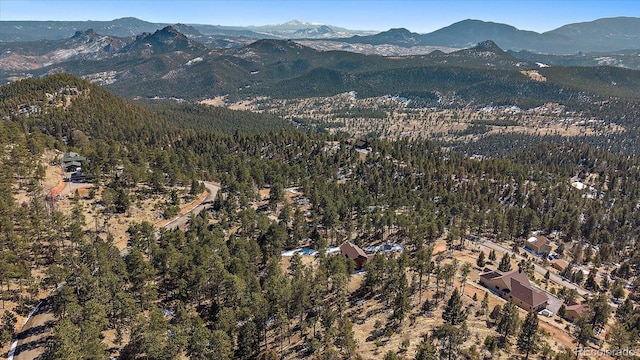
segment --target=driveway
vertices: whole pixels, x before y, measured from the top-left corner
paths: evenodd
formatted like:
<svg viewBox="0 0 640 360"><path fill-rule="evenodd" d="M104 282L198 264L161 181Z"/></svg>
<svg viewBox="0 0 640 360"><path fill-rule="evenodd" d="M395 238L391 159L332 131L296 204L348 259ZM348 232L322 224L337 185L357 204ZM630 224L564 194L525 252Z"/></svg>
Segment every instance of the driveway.
<svg viewBox="0 0 640 360"><path fill-rule="evenodd" d="M546 308L551 311L556 316L563 302L561 300L547 292L548 298L548 304Z"/></svg>

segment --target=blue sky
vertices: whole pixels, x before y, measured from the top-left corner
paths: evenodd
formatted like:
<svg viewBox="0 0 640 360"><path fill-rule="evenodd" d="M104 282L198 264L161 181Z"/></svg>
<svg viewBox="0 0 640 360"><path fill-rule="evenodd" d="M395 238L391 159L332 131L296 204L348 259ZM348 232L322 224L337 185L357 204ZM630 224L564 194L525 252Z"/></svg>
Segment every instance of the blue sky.
<svg viewBox="0 0 640 360"><path fill-rule="evenodd" d="M510 24L520 29L544 32L569 23L589 21L605 17L625 16L640 17L640 0L613 1L555 0L448 0L380 0L376 1L352 0L289 0L271 1L240 0L232 1L210 0L9 0L0 0L0 20L111 20L117 18L131 16L151 22L226 25L262 25L283 23L295 19L303 21L326 24L361 30L386 30L390 28L403 27L415 32L424 33L430 32L464 19L476 19Z"/></svg>

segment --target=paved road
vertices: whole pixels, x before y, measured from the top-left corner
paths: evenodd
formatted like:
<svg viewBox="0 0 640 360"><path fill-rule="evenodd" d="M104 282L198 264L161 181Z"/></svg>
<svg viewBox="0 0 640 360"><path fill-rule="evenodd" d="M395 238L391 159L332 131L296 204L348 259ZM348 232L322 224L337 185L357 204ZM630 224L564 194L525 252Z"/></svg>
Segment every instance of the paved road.
<svg viewBox="0 0 640 360"><path fill-rule="evenodd" d="M550 280L556 283L569 289L575 289L579 295L583 296L587 295L591 295L591 292L573 283L569 282L565 280L560 276L554 273L550 273ZM486 248L494 250L498 252L505 253L514 254L511 250L491 241L485 239L479 243L480 249ZM534 263L535 269L536 272L544 276L548 270L543 267L539 265ZM519 261L525 259L522 255L516 254L516 259Z"/></svg>

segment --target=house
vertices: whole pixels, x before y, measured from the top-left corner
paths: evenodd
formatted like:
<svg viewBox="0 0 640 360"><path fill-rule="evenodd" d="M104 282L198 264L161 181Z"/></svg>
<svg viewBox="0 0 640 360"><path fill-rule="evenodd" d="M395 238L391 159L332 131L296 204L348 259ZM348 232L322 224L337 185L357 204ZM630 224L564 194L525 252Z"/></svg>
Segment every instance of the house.
<svg viewBox="0 0 640 360"><path fill-rule="evenodd" d="M63 155L62 162L62 167L64 172L75 172L82 167L82 162L86 161L87 159L77 153L73 152L68 152Z"/></svg>
<svg viewBox="0 0 640 360"><path fill-rule="evenodd" d="M525 248L529 250L538 255L547 254L551 252L551 248L549 244L549 240L543 236L530 237L525 244Z"/></svg>
<svg viewBox="0 0 640 360"><path fill-rule="evenodd" d="M498 271L492 270L480 274L480 283L506 300L511 300L520 307L528 311L539 311L547 307L548 297L546 293L539 289L532 287L525 272L521 268L504 274Z"/></svg>
<svg viewBox="0 0 640 360"><path fill-rule="evenodd" d="M550 262L551 266L561 272L565 270L569 265L569 264L566 260L560 259L555 259L551 261Z"/></svg>
<svg viewBox="0 0 640 360"><path fill-rule="evenodd" d="M578 319L580 318L581 314L588 310L588 306L583 304L571 304L573 305L566 306L566 309L564 318L572 322L574 322Z"/></svg>
<svg viewBox="0 0 640 360"><path fill-rule="evenodd" d="M340 247L340 253L344 256L353 260L355 264L355 269L360 270L365 263L370 259L370 256L365 253L361 248L354 244L350 242L346 241Z"/></svg>
<svg viewBox="0 0 640 360"><path fill-rule="evenodd" d="M357 140L354 144L355 149L358 150L370 150L370 146L368 142L363 140Z"/></svg>

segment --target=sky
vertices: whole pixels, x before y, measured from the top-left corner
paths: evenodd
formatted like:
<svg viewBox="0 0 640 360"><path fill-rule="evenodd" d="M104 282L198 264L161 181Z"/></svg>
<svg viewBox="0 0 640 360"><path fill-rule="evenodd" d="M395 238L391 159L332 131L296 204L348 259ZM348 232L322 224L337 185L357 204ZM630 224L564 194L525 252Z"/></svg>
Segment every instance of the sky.
<svg viewBox="0 0 640 360"><path fill-rule="evenodd" d="M583 0L366 0L238 0L234 1L212 0L0 0L0 20L111 20L123 17L135 17L146 21L172 24L176 23L238 26L279 24L294 20L338 26L354 30L375 30L380 31L402 27L418 33L428 33L462 20L473 19L509 24L519 29L540 32L548 31L570 23L590 21L600 18L621 16L640 17L640 0L587 1Z"/></svg>

